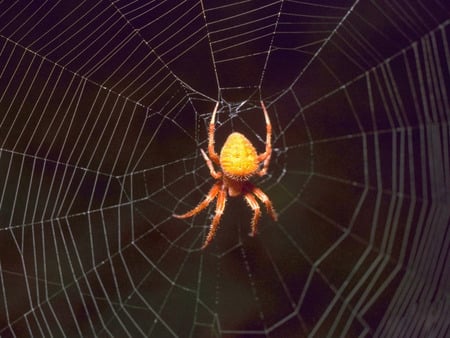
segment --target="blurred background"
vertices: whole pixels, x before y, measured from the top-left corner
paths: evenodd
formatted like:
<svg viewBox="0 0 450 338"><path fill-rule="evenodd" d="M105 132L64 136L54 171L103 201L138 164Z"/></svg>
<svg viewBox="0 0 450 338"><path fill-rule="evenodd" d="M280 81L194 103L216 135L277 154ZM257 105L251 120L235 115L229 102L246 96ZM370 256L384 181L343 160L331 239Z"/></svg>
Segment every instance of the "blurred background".
<svg viewBox="0 0 450 338"><path fill-rule="evenodd" d="M119 337L444 337L450 335L450 251L449 68L450 5L443 1L238 1L38 1L0 2L0 336L5 337ZM268 175L251 180L268 194L279 215L276 223L262 210L258 237L248 237L252 212L241 197L229 199L216 236L208 248L200 250L214 214L214 203L197 216L182 220L171 217L194 208L214 183L199 150L207 148L207 127L217 101L216 152L232 131L243 132L261 153L265 150L265 124L259 100L265 101L273 127L273 152Z"/></svg>

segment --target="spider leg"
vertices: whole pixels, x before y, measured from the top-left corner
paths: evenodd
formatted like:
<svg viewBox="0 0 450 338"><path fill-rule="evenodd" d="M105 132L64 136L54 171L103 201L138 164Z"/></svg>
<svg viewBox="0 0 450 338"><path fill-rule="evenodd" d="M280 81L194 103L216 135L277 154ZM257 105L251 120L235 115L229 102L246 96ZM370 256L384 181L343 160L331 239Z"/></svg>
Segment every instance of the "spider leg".
<svg viewBox="0 0 450 338"><path fill-rule="evenodd" d="M207 247L214 237L216 232L225 207L226 201L226 189L223 185L218 193L218 195L216 205L215 214L208 233L204 243L201 249L203 249Z"/></svg>
<svg viewBox="0 0 450 338"><path fill-rule="evenodd" d="M216 172L212 163L210 159L207 155L203 149L200 149L206 163L210 171L211 176L215 178L215 179L219 179L222 175L220 172Z"/></svg>
<svg viewBox="0 0 450 338"><path fill-rule="evenodd" d="M250 190L261 202L265 204L267 211L271 218L275 221L277 220L277 214L268 196L259 188L252 185L250 185Z"/></svg>
<svg viewBox="0 0 450 338"><path fill-rule="evenodd" d="M220 189L222 183L220 182L216 182L218 183L214 184L206 196L204 200L199 203L195 208L189 211L182 215L174 214L171 216L181 219L188 218L193 216L197 214L207 207L214 199L218 193Z"/></svg>
<svg viewBox="0 0 450 338"><path fill-rule="evenodd" d="M255 236L257 232L257 226L260 216L261 213L260 208L255 198L252 194L248 192L244 196L245 199L253 211L253 216L251 224L251 233L248 234L251 236Z"/></svg>
<svg viewBox="0 0 450 338"><path fill-rule="evenodd" d="M272 152L271 138L272 134L272 128L268 113L263 101L261 99L261 106L263 110L266 124L266 147L265 152L261 154L257 157L259 162L264 161L263 166L263 167L258 173L259 176L263 176L266 175L269 165Z"/></svg>
<svg viewBox="0 0 450 338"><path fill-rule="evenodd" d="M208 139L208 150L209 156L213 162L214 162L219 165L220 163L218 154L216 153L214 147L215 139L215 118L219 103L220 102L217 102L213 112L212 115L209 126Z"/></svg>

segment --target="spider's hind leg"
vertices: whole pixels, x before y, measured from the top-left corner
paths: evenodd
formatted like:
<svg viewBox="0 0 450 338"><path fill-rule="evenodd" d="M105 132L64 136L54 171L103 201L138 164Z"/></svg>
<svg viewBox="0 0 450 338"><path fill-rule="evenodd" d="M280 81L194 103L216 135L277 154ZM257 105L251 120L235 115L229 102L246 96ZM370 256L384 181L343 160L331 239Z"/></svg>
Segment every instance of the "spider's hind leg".
<svg viewBox="0 0 450 338"><path fill-rule="evenodd" d="M215 140L215 118L216 114L219 104L219 102L217 102L214 109L209 126L208 137L208 150L209 156L213 162L219 165L220 163L219 159L219 155L215 152L214 146Z"/></svg>
<svg viewBox="0 0 450 338"><path fill-rule="evenodd" d="M271 136L272 138L272 127L267 110L263 101L261 100L260 102L262 107L265 119L266 125L266 147L265 152L259 155L258 160L259 162L263 161L263 168L257 173L259 176L263 176L267 174L267 172L270 162L272 151Z"/></svg>

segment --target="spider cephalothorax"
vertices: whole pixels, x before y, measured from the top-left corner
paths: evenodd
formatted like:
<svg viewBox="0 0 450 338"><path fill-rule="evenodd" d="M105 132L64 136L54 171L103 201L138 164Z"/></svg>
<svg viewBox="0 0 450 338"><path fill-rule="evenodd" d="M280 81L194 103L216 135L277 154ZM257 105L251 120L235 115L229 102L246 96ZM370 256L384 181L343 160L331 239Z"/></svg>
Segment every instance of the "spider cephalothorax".
<svg viewBox="0 0 450 338"><path fill-rule="evenodd" d="M206 247L214 237L224 210L227 196L234 197L242 195L254 213L251 225L251 231L250 236L254 236L257 232L257 225L261 213L260 208L255 196L265 204L268 214L276 221L277 216L270 200L263 191L249 182L249 178L255 175L262 176L266 174L270 161L272 151L271 140L272 128L266 108L262 100L261 105L264 114L266 125L266 147L264 153L258 155L254 146L243 134L236 132L231 133L226 140L220 152L220 156L216 153L214 148L215 126L215 117L218 107L218 101L213 112L209 126L208 141L208 152L209 156L201 149L202 154L209 169L211 174L217 181L210 190L204 200L199 203L195 208L182 215L173 214L173 216L179 218L186 218L194 216L205 208L217 197L215 214L209 232L203 245L202 249ZM217 171L214 169L213 162L220 167L222 171ZM262 169L259 168L262 162Z"/></svg>

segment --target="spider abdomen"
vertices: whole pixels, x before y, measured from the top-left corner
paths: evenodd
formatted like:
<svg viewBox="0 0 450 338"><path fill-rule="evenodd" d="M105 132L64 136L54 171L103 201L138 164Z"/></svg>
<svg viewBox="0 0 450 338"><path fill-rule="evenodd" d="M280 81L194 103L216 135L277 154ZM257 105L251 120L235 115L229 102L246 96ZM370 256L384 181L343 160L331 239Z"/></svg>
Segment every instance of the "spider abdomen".
<svg viewBox="0 0 450 338"><path fill-rule="evenodd" d="M256 150L250 141L242 134L237 132L232 132L228 137L224 144L220 153L220 165L225 175L237 180L246 180L256 172L258 168L258 156Z"/></svg>

